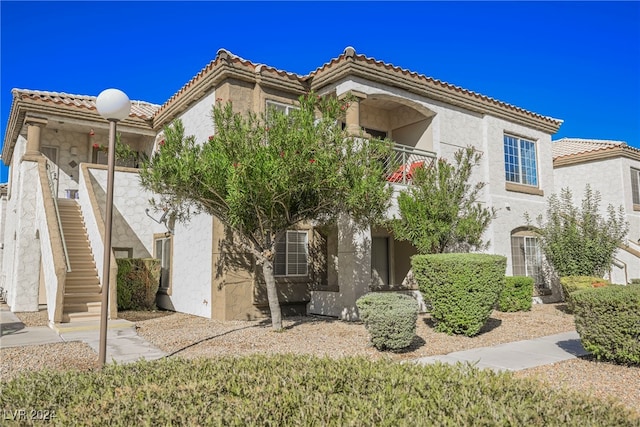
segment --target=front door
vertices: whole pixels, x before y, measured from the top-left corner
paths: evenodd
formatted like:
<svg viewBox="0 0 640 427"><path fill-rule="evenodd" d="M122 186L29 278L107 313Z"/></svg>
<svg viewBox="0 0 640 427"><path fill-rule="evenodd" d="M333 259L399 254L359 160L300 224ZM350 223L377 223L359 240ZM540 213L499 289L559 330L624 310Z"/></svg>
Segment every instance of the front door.
<svg viewBox="0 0 640 427"><path fill-rule="evenodd" d="M372 237L371 256L371 264L372 286L374 288L388 288L389 284L389 237Z"/></svg>

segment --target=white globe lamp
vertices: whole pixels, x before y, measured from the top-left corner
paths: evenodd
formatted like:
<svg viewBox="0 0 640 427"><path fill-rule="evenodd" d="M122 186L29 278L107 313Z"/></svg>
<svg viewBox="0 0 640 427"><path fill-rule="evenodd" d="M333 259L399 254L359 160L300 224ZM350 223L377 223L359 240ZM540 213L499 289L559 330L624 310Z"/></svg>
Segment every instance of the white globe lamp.
<svg viewBox="0 0 640 427"><path fill-rule="evenodd" d="M103 91L99 94L96 100L96 108L101 116L110 121L118 121L126 119L129 115L131 107L131 103L127 95L120 90L111 88Z"/></svg>

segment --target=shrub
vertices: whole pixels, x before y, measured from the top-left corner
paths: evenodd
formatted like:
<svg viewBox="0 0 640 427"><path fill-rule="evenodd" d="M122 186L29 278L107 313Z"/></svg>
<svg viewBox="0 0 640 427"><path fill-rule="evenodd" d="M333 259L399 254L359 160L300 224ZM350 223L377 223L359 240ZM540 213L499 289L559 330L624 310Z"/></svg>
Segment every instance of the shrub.
<svg viewBox="0 0 640 427"><path fill-rule="evenodd" d="M138 258L122 258L117 260L118 267L117 284L117 301L119 310L151 310L155 308L155 300L157 291L159 286L160 272L160 260L149 258L144 259Z"/></svg>
<svg viewBox="0 0 640 427"><path fill-rule="evenodd" d="M597 358L625 364L640 364L640 285L614 285L608 287L578 291L572 293L576 328L581 338L584 348L594 354Z"/></svg>
<svg viewBox="0 0 640 427"><path fill-rule="evenodd" d="M631 284L640 285L640 278L633 278L635 279L631 279Z"/></svg>
<svg viewBox="0 0 640 427"><path fill-rule="evenodd" d="M569 310L573 311L572 293L581 290L602 287L610 285L609 281L603 278L588 276L568 276L559 278L565 301Z"/></svg>
<svg viewBox="0 0 640 427"><path fill-rule="evenodd" d="M370 293L359 298L356 302L361 318L370 334L373 345L379 350L398 350L408 347L415 337L417 316L419 307L418 302L410 296L397 293Z"/></svg>
<svg viewBox="0 0 640 427"><path fill-rule="evenodd" d="M435 330L451 334L463 334L467 336L472 336L478 333L490 315L504 286L506 263L506 258L498 255L478 254L434 254L412 256L412 267L418 285L426 300L430 301L432 306L431 315L436 323Z"/></svg>
<svg viewBox="0 0 640 427"><path fill-rule="evenodd" d="M541 214L537 219L537 231L540 236L539 242L546 259L553 268L558 276L600 276L609 270L619 246L627 234L629 226L623 205L616 208L612 205L608 205L605 216L600 208L601 195L587 184L581 206L573 205L573 196L569 188L563 188L559 196L555 194L549 196L545 222Z"/></svg>
<svg viewBox="0 0 640 427"><path fill-rule="evenodd" d="M241 358L230 357L194 360L175 359L119 365L108 365L99 372L34 372L0 384L0 408L33 408L55 411L54 425L112 425L116 426L155 425L291 426L310 425L335 426L405 426L428 425L458 426L471 425L546 425L583 426L594 425L637 426L637 417L618 403L603 402L582 393L553 390L534 380L518 380L510 373L497 373L465 366L401 364L386 360L372 361L361 358L343 358L337 359L290 355L271 356L258 355ZM20 425L5 418L4 425Z"/></svg>
<svg viewBox="0 0 640 427"><path fill-rule="evenodd" d="M532 277L518 276L512 277L505 277L505 286L500 295L497 306L498 310L504 312L528 311L531 310L533 293L534 281Z"/></svg>

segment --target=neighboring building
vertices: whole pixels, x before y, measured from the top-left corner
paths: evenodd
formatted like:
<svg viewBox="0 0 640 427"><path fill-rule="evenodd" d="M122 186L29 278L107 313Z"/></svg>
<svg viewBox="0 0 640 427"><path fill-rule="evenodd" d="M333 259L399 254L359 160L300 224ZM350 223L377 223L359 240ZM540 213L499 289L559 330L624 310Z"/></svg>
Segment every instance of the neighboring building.
<svg viewBox="0 0 640 427"><path fill-rule="evenodd" d="M248 61L223 51L162 106L134 101L131 116L119 124L122 140L142 155L150 155L163 138L162 128L178 118L183 121L186 132L202 142L215 132L209 114L215 101L232 101L234 110L263 113L269 105L286 111L295 107L299 96L312 91L322 96L356 96L348 109L344 125L349 133L385 136L394 140L396 157L405 168L389 171L389 183L400 192L410 183L411 166L438 156L450 158L457 149L472 145L484 153L472 180L487 182L482 202L499 210L485 237L491 242L488 252L505 255L508 260L507 274L535 275L535 243L526 229L525 212L534 217L545 210L547 198L555 189L551 137L563 122L358 54L351 48L304 77ZM13 311L33 310L46 301L51 322L85 319L99 310L106 175L102 145L106 145L108 123L97 114L94 97L35 91L15 90L1 158L11 167L7 198L0 286L7 290L9 303ZM158 221L147 201L153 196L140 187L135 167L118 167L116 175L113 249L116 256L155 257L163 261L163 276L158 304L165 308L217 319L253 319L269 313L265 289L251 256L229 249L229 234L219 220L206 214L196 215L187 225ZM413 290L406 278L415 249L380 228L354 232L347 218L332 228L302 226L287 233L275 258L277 283L283 308L350 319L357 317L355 299L371 290Z"/></svg>
<svg viewBox="0 0 640 427"><path fill-rule="evenodd" d="M568 138L563 138L553 142L553 158L555 190L558 194L562 188L570 188L574 197L574 202L578 203L582 200L587 184L601 195L601 210L604 215L609 204L618 209L621 205L626 213L626 217L630 227L627 240L617 253L615 262L608 276L615 283L628 283L633 278L640 278L640 149L634 148L621 141Z"/></svg>

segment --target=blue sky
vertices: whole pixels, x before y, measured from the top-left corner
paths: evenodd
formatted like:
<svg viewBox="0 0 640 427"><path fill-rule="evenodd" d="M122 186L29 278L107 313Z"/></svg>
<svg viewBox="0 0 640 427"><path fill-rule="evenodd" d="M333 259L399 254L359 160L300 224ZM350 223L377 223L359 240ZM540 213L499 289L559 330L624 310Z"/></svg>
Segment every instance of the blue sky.
<svg viewBox="0 0 640 427"><path fill-rule="evenodd" d="M554 140L564 136L622 140L640 149L640 2L224 2L20 2L0 1L0 31L1 135L3 140L11 104L11 88L43 90L95 96L108 86L123 89L133 99L162 104L224 48L251 61L305 75L353 45L357 52L564 121ZM7 170L1 167L0 182L7 182Z"/></svg>

